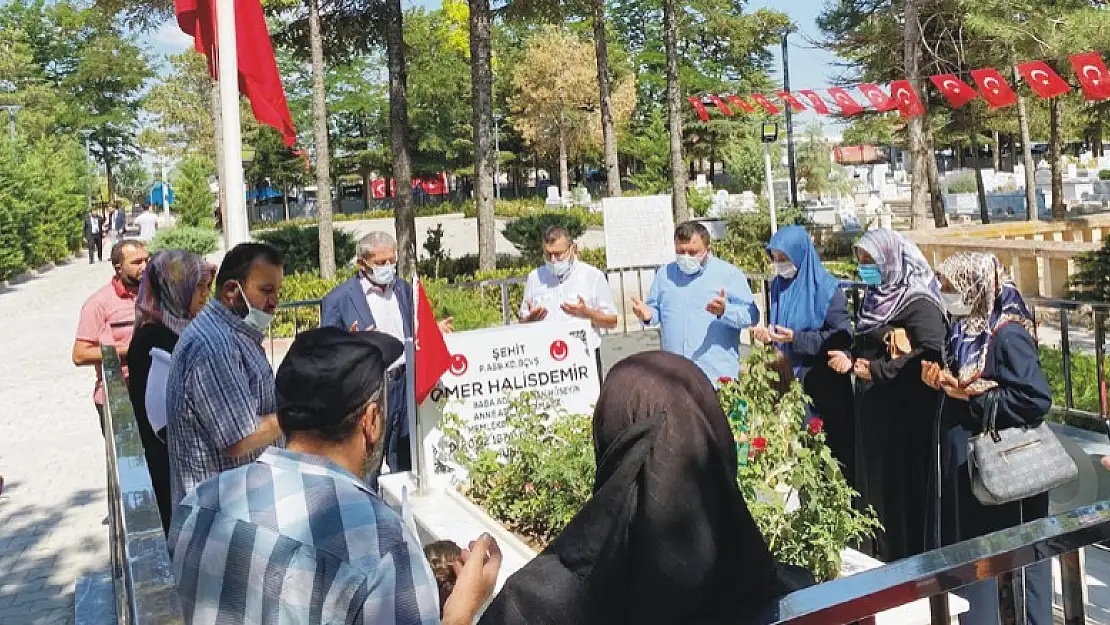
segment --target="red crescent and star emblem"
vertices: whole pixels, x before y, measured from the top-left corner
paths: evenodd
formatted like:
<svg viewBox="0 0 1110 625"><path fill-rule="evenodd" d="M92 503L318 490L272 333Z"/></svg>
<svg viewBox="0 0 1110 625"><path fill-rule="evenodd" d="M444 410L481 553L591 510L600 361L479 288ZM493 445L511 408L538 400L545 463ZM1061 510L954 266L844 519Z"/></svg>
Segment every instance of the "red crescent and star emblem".
<svg viewBox="0 0 1110 625"><path fill-rule="evenodd" d="M566 342L562 340L556 340L551 343L549 351L551 356L555 361L564 361L569 355L569 348Z"/></svg>
<svg viewBox="0 0 1110 625"><path fill-rule="evenodd" d="M468 369L468 362L465 356L461 354L455 354L450 356L450 362L449 369L452 374L456 376L462 376Z"/></svg>

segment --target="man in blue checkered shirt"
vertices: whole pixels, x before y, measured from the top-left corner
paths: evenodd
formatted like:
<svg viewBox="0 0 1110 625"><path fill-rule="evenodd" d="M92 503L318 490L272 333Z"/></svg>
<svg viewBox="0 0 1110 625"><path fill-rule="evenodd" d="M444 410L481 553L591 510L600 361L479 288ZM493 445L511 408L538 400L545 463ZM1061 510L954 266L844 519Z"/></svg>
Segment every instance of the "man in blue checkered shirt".
<svg viewBox="0 0 1110 625"><path fill-rule="evenodd" d="M396 513L356 476L375 475L383 464L387 424L384 380L387 366L403 353L401 342L381 332L353 333L334 328L322 328L299 334L277 373L278 420L287 440L287 449L270 448L254 463L225 472L200 484L176 509L169 541L186 623L316 624L433 625L440 622L438 587L418 541ZM442 622L449 625L469 625L492 594L502 558L493 538L483 535L456 565L457 583L443 610Z"/></svg>

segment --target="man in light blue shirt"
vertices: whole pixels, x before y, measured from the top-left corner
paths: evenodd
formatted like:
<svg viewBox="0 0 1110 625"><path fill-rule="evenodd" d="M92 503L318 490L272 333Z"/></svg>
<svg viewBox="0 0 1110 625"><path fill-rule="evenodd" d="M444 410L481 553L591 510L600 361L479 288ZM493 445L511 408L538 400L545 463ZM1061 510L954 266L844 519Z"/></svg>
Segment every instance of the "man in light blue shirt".
<svg viewBox="0 0 1110 625"><path fill-rule="evenodd" d="M662 349L691 359L717 386L721 377L737 378L739 370L739 346L740 332L758 321L759 314L748 282L742 270L712 255L709 250L710 234L703 224L691 221L678 224L674 232L676 260L657 271L646 301L632 298L634 314L648 327L661 327Z"/></svg>

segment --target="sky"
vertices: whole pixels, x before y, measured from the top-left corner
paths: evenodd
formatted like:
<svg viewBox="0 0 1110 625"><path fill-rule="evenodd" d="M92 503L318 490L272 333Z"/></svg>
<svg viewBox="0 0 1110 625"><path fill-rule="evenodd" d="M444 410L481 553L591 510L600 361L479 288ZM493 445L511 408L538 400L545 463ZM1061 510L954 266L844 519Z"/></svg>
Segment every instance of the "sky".
<svg viewBox="0 0 1110 625"><path fill-rule="evenodd" d="M750 10L769 8L785 12L797 25L799 32L791 36L789 50L792 89L818 89L832 85L833 78L837 72L835 55L813 43L822 40L816 20L826 0L749 0L747 5ZM152 51L159 55L176 54L191 46L192 39L179 30L175 21L171 20L149 36L148 43ZM809 124L816 118L811 112L795 116L796 123ZM419 4L425 6L439 5L439 0L405 0L404 4ZM823 119L827 135L839 134L840 128ZM774 47L775 68L781 68L780 49ZM776 69L773 75L781 81L781 71Z"/></svg>

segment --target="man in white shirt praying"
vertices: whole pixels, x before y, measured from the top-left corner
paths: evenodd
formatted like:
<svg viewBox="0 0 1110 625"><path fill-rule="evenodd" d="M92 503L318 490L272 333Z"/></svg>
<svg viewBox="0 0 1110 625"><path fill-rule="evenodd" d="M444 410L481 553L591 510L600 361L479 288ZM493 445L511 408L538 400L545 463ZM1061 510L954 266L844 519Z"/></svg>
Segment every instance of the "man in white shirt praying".
<svg viewBox="0 0 1110 625"><path fill-rule="evenodd" d="M577 247L566 228L553 225L543 233L542 240L544 264L529 274L519 315L521 322L588 320L593 327L587 338L587 344L597 357L599 376L602 371L599 348L602 340L601 330L615 328L619 320L610 285L603 272L577 258Z"/></svg>

